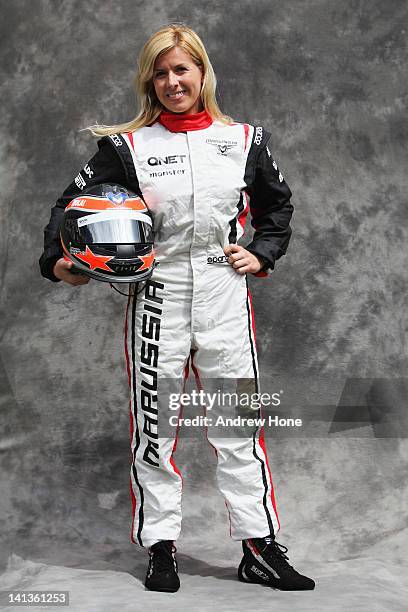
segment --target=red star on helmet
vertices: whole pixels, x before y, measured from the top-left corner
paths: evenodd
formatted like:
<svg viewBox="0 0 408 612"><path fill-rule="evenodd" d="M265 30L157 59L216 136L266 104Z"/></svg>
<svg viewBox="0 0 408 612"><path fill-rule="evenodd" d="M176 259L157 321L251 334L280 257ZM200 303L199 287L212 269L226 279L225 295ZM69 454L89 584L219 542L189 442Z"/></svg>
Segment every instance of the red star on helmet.
<svg viewBox="0 0 408 612"><path fill-rule="evenodd" d="M143 265L138 269L138 273L140 271L147 270L151 265L153 261L155 256L154 251L150 254L145 256L139 256L139 258L143 263Z"/></svg>
<svg viewBox="0 0 408 612"><path fill-rule="evenodd" d="M105 270L111 272L113 270L105 264L113 258L112 256L108 256L96 255L90 250L87 245L85 253L76 253L75 256L82 261L86 263L90 266L90 270L94 270L97 268L101 270Z"/></svg>

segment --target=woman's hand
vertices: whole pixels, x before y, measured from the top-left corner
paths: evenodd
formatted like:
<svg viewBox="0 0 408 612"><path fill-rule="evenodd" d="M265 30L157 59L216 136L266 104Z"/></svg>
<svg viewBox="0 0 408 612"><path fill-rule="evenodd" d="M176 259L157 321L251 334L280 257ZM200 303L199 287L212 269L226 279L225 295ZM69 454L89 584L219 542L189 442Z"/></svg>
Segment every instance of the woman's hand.
<svg viewBox="0 0 408 612"><path fill-rule="evenodd" d="M59 279L73 286L83 285L88 283L90 279L88 276L81 274L72 274L70 270L74 264L70 261L68 261L63 258L58 259L54 266L53 271L54 275Z"/></svg>
<svg viewBox="0 0 408 612"><path fill-rule="evenodd" d="M224 248L224 252L228 259L228 264L229 262L238 274L255 273L260 272L262 265L259 259L253 254L240 245L234 244L229 244Z"/></svg>

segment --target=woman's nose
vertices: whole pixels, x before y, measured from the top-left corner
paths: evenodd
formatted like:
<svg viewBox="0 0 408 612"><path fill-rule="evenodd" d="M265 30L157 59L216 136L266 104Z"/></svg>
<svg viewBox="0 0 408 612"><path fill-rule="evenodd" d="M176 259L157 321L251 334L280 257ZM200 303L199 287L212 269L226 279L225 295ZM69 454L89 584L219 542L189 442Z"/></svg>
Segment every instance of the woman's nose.
<svg viewBox="0 0 408 612"><path fill-rule="evenodd" d="M176 74L174 72L170 71L169 70L168 77L168 84L170 87L174 87L178 85L178 78Z"/></svg>

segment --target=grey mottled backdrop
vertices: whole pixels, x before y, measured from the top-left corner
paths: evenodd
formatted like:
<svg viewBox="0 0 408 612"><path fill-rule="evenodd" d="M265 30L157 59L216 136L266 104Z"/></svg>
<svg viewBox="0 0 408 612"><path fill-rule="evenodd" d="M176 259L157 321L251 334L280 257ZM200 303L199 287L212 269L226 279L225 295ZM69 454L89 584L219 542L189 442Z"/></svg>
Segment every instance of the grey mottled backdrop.
<svg viewBox="0 0 408 612"><path fill-rule="evenodd" d="M407 375L406 315L407 203L407 4L405 0L295 0L179 1L101 0L3 0L1 28L1 278L2 286L0 531L3 564L10 553L51 563L129 569L138 552L129 542L130 522L128 397L122 335L125 299L98 282L76 289L42 280L37 264L42 248L42 231L56 198L96 149L94 139L79 129L93 122L117 123L135 116L135 100L131 85L137 53L147 36L170 21L183 21L195 28L205 41L219 80L219 101L223 110L238 120L264 124L272 133L273 152L295 196L294 234L288 253L268 280L252 279L261 370L272 379L326 380L322 393L335 402L347 377L400 378ZM291 559L330 560L358 557L405 558L408 548L406 519L408 446L404 438L373 438L352 430L350 434L301 439L267 439L282 527L281 541L290 546ZM202 543L213 546L220 558L230 547L226 509L216 490L213 455L201 438L199 443L182 439L176 459L185 477L184 526L180 547L185 553Z"/></svg>

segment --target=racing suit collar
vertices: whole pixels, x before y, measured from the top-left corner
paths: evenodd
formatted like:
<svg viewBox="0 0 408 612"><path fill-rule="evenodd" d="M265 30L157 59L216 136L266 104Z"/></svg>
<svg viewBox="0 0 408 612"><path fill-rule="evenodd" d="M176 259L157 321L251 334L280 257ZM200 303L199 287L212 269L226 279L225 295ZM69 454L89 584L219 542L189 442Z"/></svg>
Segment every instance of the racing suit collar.
<svg viewBox="0 0 408 612"><path fill-rule="evenodd" d="M207 128L213 123L213 119L206 110L193 114L173 113L165 111L162 111L157 120L167 129L172 132L183 132L199 130Z"/></svg>

